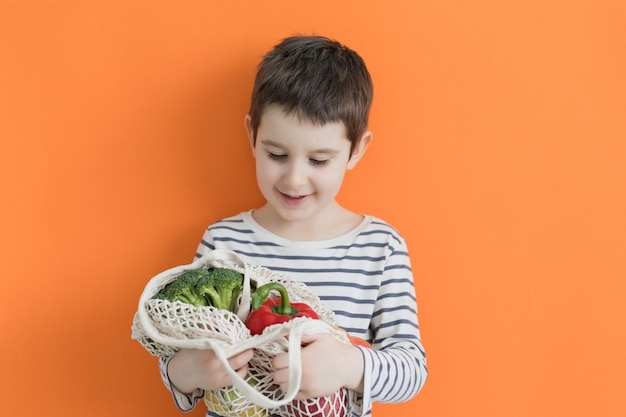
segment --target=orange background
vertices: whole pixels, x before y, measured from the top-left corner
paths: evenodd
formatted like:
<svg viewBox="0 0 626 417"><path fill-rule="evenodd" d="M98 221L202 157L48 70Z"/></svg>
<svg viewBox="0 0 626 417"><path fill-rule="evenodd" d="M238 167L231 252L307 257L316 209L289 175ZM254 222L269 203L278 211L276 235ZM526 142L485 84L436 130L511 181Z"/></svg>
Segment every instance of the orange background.
<svg viewBox="0 0 626 417"><path fill-rule="evenodd" d="M421 394L406 404L376 406L377 416L495 417L626 416L626 307L626 3L620 0L329 1L168 1L4 0L0 1L0 252L2 269L0 413L5 416L180 416L160 381L156 361L130 338L130 326L140 292L149 278L166 268L190 262L204 227L214 220L261 204L243 124L255 67L261 54L283 37L297 32L322 34L339 39L361 53L373 74L376 92L371 124L375 139L363 162L347 178L339 200L354 210L378 215L395 225L407 239L413 258L423 336L431 376ZM203 415L201 406L190 415Z"/></svg>

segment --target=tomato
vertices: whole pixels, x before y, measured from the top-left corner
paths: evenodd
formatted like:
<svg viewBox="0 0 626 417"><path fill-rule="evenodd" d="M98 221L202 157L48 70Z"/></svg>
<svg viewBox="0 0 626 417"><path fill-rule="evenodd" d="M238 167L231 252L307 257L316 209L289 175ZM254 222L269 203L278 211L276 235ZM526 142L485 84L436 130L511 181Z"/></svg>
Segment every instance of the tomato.
<svg viewBox="0 0 626 417"><path fill-rule="evenodd" d="M352 335L345 330L339 327L335 327L335 329L339 330L345 333L350 343L355 346L360 346L368 348L372 348L371 344L365 340L361 338Z"/></svg>

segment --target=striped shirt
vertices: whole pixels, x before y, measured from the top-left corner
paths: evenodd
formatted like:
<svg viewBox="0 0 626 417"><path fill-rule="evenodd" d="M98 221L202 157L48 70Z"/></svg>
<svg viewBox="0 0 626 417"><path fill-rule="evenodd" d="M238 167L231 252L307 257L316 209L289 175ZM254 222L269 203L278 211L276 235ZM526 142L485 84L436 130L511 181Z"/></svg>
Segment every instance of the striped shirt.
<svg viewBox="0 0 626 417"><path fill-rule="evenodd" d="M409 257L405 241L393 227L376 217L368 216L352 231L333 239L322 241L291 241L273 234L261 226L253 219L251 210L209 225L196 252L197 258L215 249L224 249L236 252L247 262L286 274L304 283L334 312L339 325L353 335L369 340L374 349L361 348L364 358L364 392L361 397L362 405L359 415L369 416L373 402L390 403L407 401L416 395L425 383L427 373L425 353L420 338L415 290ZM201 389L187 396L178 392L169 383L166 373L167 359L162 359L161 370L164 382L174 395L176 403L181 410L188 411L203 397ZM218 416L209 411L207 416Z"/></svg>

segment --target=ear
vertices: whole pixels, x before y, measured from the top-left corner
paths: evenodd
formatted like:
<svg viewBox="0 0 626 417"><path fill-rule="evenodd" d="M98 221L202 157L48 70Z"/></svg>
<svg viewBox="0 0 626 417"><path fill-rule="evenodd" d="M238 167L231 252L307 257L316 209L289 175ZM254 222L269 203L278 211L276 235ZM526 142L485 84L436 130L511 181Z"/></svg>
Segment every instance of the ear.
<svg viewBox="0 0 626 417"><path fill-rule="evenodd" d="M250 115L248 114L247 114L244 119L244 126L248 137L249 143L252 149L253 156L256 158L256 152L255 143L254 132L252 127Z"/></svg>
<svg viewBox="0 0 626 417"><path fill-rule="evenodd" d="M373 137L371 131L366 131L359 140L356 144L351 156L348 162L347 169L350 170L354 168L361 159L365 153Z"/></svg>

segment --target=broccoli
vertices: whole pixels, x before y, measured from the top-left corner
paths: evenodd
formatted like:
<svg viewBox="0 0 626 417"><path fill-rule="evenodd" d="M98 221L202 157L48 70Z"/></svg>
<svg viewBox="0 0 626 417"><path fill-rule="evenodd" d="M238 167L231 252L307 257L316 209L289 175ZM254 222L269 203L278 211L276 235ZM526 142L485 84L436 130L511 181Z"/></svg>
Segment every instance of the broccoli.
<svg viewBox="0 0 626 417"><path fill-rule="evenodd" d="M199 268L186 271L162 288L154 297L171 301L179 301L196 306L210 306L231 311L235 311L238 298L243 288L243 274L226 268Z"/></svg>
<svg viewBox="0 0 626 417"><path fill-rule="evenodd" d="M196 306L207 305L206 298L198 293L196 285L202 278L208 276L208 269L198 269L186 271L180 275L173 281L167 284L155 297L156 298L165 299L171 301L179 301Z"/></svg>
<svg viewBox="0 0 626 417"><path fill-rule="evenodd" d="M225 268L217 268L209 270L210 274L201 278L197 284L197 290L200 295L206 297L208 304L218 308L231 311L235 311L238 299L243 289L243 275L236 271Z"/></svg>

